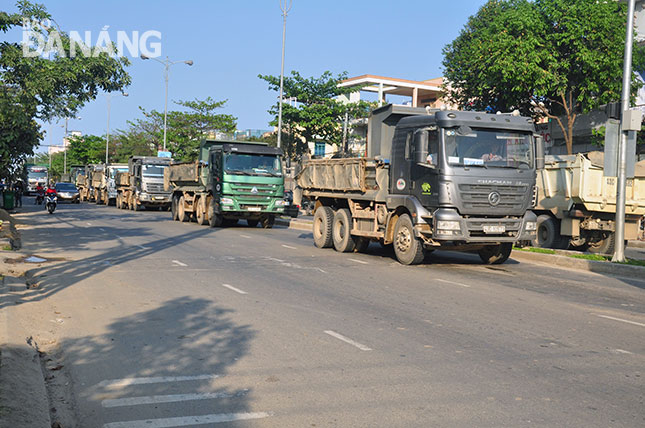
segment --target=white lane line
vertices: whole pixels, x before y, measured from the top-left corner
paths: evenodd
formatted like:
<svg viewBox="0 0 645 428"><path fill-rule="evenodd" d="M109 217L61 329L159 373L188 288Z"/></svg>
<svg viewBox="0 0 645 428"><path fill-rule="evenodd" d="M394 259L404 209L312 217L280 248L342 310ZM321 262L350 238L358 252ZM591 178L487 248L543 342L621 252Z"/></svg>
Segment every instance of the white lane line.
<svg viewBox="0 0 645 428"><path fill-rule="evenodd" d="M614 349L611 351L615 353L622 354L633 355L633 353L632 352L620 349Z"/></svg>
<svg viewBox="0 0 645 428"><path fill-rule="evenodd" d="M256 412L252 413L239 413L217 414L157 419L139 420L135 421L115 422L104 424L103 428L164 428L188 426L203 424L208 424L230 422L265 418L273 415L271 413L263 412Z"/></svg>
<svg viewBox="0 0 645 428"><path fill-rule="evenodd" d="M228 284L222 284L222 286L227 288L240 294L248 294L248 293L244 291L232 286Z"/></svg>
<svg viewBox="0 0 645 428"><path fill-rule="evenodd" d="M97 385L100 387L107 387L105 388L145 384L166 383L188 381L202 380L215 379L220 377L220 375L210 374L203 374L205 375L182 376L149 377L131 378L115 379L102 381Z"/></svg>
<svg viewBox="0 0 645 428"><path fill-rule="evenodd" d="M251 236L245 235L244 234L240 234L239 236L244 238L251 239Z"/></svg>
<svg viewBox="0 0 645 428"><path fill-rule="evenodd" d="M645 324L627 320L604 315L596 315L599 317L616 321L622 322L639 326L644 327L645 327Z"/></svg>
<svg viewBox="0 0 645 428"><path fill-rule="evenodd" d="M93 225L89 222L85 223L89 226Z"/></svg>
<svg viewBox="0 0 645 428"><path fill-rule="evenodd" d="M187 266L186 264L181 262L177 260L172 260L172 263L175 263L176 265L185 267Z"/></svg>
<svg viewBox="0 0 645 428"><path fill-rule="evenodd" d="M135 245L138 247L145 250L149 249L149 248L142 245Z"/></svg>
<svg viewBox="0 0 645 428"><path fill-rule="evenodd" d="M105 231L105 229L101 228L98 229L101 231Z"/></svg>
<svg viewBox="0 0 645 428"><path fill-rule="evenodd" d="M102 406L106 408L141 405L142 405L187 401L202 400L228 398L240 397L248 393L248 390L244 390L236 394L225 393L195 393L185 394L165 395L147 396L131 397L116 399L107 399L102 401Z"/></svg>
<svg viewBox="0 0 645 428"><path fill-rule="evenodd" d="M464 284L457 282L445 280L437 278L434 278L435 281L443 282L445 283L457 285L468 288L472 287L470 285Z"/></svg>
<svg viewBox="0 0 645 428"><path fill-rule="evenodd" d="M372 351L372 349L362 344L344 336L340 334L330 330L327 330L323 332L333 337L352 345L364 351Z"/></svg>
<svg viewBox="0 0 645 428"><path fill-rule="evenodd" d="M295 247L283 244L281 246L285 248L296 250L297 248Z"/></svg>
<svg viewBox="0 0 645 428"><path fill-rule="evenodd" d="M348 260L361 264L366 264L366 265L370 263L363 261L355 259L349 258Z"/></svg>

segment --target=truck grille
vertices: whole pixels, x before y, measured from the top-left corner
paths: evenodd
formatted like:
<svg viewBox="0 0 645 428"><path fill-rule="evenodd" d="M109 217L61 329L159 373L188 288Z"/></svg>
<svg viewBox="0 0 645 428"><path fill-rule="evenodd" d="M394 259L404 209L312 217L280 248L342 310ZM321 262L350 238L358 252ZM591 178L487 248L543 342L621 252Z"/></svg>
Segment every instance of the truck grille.
<svg viewBox="0 0 645 428"><path fill-rule="evenodd" d="M152 193L161 193L165 192L163 183L146 183L146 186L147 192Z"/></svg>
<svg viewBox="0 0 645 428"><path fill-rule="evenodd" d="M462 205L468 210L489 209L494 208L498 210L510 211L522 209L525 202L528 189L528 185L490 185L468 184L460 184L459 188ZM493 207L489 201L489 195L493 192L497 192L500 196L499 203Z"/></svg>
<svg viewBox="0 0 645 428"><path fill-rule="evenodd" d="M274 196L276 192L277 188L272 185L263 185L248 183L240 183L233 182L231 185L231 190L237 195L255 199L255 198L264 199L268 196ZM252 192L253 188L255 188L257 192Z"/></svg>
<svg viewBox="0 0 645 428"><path fill-rule="evenodd" d="M501 238L506 237L517 237L521 228L522 222L522 218L503 218L499 219L491 218L478 218L476 219L466 219L467 232L469 237L483 237L492 238L497 237ZM484 230L484 226L504 226L505 231L497 234L486 233Z"/></svg>

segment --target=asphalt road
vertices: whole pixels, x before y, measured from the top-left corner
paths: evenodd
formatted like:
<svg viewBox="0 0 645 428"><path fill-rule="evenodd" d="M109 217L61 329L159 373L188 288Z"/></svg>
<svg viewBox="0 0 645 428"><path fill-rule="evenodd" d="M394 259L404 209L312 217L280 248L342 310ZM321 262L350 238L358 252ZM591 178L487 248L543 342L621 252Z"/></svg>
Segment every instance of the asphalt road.
<svg viewBox="0 0 645 428"><path fill-rule="evenodd" d="M109 428L197 426L262 427L530 427L645 427L645 278L617 278L510 260L502 266L483 266L476 255L434 252L418 267L399 266L392 252L373 243L368 254L345 254L314 248L310 232L278 228L270 230L241 226L218 229L169 221L169 213L118 211L114 207L62 205L52 216L42 210L24 216L24 221L37 225L22 232L25 248L42 256L63 258L37 272L38 287L23 299L24 315L47 354L53 407L68 426Z"/></svg>

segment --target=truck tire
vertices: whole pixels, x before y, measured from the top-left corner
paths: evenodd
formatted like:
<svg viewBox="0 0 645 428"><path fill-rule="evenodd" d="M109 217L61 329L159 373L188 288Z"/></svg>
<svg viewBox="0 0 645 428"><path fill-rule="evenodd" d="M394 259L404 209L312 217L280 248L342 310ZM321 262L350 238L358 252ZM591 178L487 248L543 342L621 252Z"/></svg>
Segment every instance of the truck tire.
<svg viewBox="0 0 645 428"><path fill-rule="evenodd" d="M133 199L132 203L134 212L135 211L141 211L143 208L143 206L139 204L137 200L135 199Z"/></svg>
<svg viewBox="0 0 645 428"><path fill-rule="evenodd" d="M595 242L589 242L588 247L588 252L596 254L606 254L610 255L614 254L616 241L615 238L615 232L609 232L604 238Z"/></svg>
<svg viewBox="0 0 645 428"><path fill-rule="evenodd" d="M100 205L102 203L101 198L101 192L96 192L95 203L96 205Z"/></svg>
<svg viewBox="0 0 645 428"><path fill-rule="evenodd" d="M501 264L505 262L509 257L512 251L513 243L503 243L496 245L488 245L483 248L478 252L481 259L485 264Z"/></svg>
<svg viewBox="0 0 645 428"><path fill-rule="evenodd" d="M206 212L205 197L204 199L203 197L198 199L196 206L196 220L199 226L200 225L205 225L208 223L207 218Z"/></svg>
<svg viewBox="0 0 645 428"><path fill-rule="evenodd" d="M275 222L275 215L269 214L271 215L263 216L260 220L260 221L262 228L268 229L272 228Z"/></svg>
<svg viewBox="0 0 645 428"><path fill-rule="evenodd" d="M349 209L344 208L336 211L334 215L332 226L332 239L334 248L340 252L352 252L355 247L355 242L353 237L350 233L352 221Z"/></svg>
<svg viewBox="0 0 645 428"><path fill-rule="evenodd" d="M328 248L333 245L332 236L332 226L334 215L334 211L329 207L321 206L314 212L313 227L313 234L314 244L319 248Z"/></svg>
<svg viewBox="0 0 645 428"><path fill-rule="evenodd" d="M258 226L259 220L257 219L247 219L246 221L248 226L254 228Z"/></svg>
<svg viewBox="0 0 645 428"><path fill-rule="evenodd" d="M209 211L208 212L209 226L212 228L216 227L220 227L222 225L223 219L222 215L215 212L215 202L216 201L212 200L208 207Z"/></svg>
<svg viewBox="0 0 645 428"><path fill-rule="evenodd" d="M189 213L186 212L185 207L185 200L184 196L179 197L177 213L178 211L178 218L180 222L188 222L190 218ZM136 206L136 201L135 204Z"/></svg>
<svg viewBox="0 0 645 428"><path fill-rule="evenodd" d="M355 251L359 253L363 253L367 251L368 248L370 243L370 239L365 237L359 237L355 238Z"/></svg>
<svg viewBox="0 0 645 428"><path fill-rule="evenodd" d="M117 194L116 201L116 208L118 209L122 209L122 196L121 194Z"/></svg>
<svg viewBox="0 0 645 428"><path fill-rule="evenodd" d="M537 217L537 224L536 237L533 243L533 245L537 247L557 249L566 249L569 244L569 237L563 236L560 235L560 225L558 220L546 214L543 214Z"/></svg>
<svg viewBox="0 0 645 428"><path fill-rule="evenodd" d="M399 262L405 265L413 265L421 263L424 259L425 253L422 243L419 239L414 236L414 227L410 217L408 214L403 214L398 218L394 232L394 242L393 242L395 254Z"/></svg>
<svg viewBox="0 0 645 428"><path fill-rule="evenodd" d="M179 218L178 213L178 197L173 195L172 197L171 204L171 217L173 221L178 221Z"/></svg>

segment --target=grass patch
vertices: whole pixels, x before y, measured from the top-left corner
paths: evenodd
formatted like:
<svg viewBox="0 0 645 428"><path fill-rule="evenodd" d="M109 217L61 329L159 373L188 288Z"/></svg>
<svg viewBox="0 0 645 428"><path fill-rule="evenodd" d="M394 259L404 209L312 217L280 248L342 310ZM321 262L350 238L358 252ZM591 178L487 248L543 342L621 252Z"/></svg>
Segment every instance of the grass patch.
<svg viewBox="0 0 645 428"><path fill-rule="evenodd" d="M521 247L523 248L518 247L514 247L514 250L518 250L523 251L536 253L547 254L556 254L555 250L536 247Z"/></svg>
<svg viewBox="0 0 645 428"><path fill-rule="evenodd" d="M645 261L641 260L628 259L624 262L620 262L620 264L623 264L637 266L645 267Z"/></svg>
<svg viewBox="0 0 645 428"><path fill-rule="evenodd" d="M12 251L12 249L11 245L4 245L3 247L2 245L2 250L5 251Z"/></svg>
<svg viewBox="0 0 645 428"><path fill-rule="evenodd" d="M608 261L611 259L608 257L596 254L567 254L567 256L573 258L589 260L598 261Z"/></svg>

